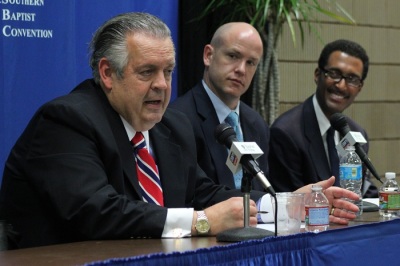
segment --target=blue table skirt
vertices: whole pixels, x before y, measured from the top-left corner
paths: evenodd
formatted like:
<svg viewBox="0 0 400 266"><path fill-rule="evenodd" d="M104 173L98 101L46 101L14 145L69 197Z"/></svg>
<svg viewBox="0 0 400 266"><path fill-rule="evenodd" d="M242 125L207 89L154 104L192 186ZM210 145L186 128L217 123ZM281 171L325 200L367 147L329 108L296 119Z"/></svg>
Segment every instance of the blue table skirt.
<svg viewBox="0 0 400 266"><path fill-rule="evenodd" d="M367 224L340 229L331 230L317 234L311 233L303 233L294 235L275 237L269 237L262 239L245 241L228 245L200 249L192 251L168 253L161 253L125 258L118 258L87 264L91 266L106 265L154 265L158 266L169 265L349 265L353 266L360 265L400 265L399 259L400 229L400 219L384 222Z"/></svg>

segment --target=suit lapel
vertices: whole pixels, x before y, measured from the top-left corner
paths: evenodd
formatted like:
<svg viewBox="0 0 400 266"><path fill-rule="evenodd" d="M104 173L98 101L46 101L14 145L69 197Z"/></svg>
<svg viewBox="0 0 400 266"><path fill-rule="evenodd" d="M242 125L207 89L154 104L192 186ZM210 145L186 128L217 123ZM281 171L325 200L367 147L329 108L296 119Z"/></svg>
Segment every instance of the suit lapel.
<svg viewBox="0 0 400 266"><path fill-rule="evenodd" d="M244 107L243 109L241 104L240 113L240 122L243 133L244 141L260 142L260 136L256 133L258 132L256 126L256 120L252 115L247 112L245 108Z"/></svg>
<svg viewBox="0 0 400 266"><path fill-rule="evenodd" d="M119 157L121 161L121 166L125 177L128 181L130 188L120 188L121 190L126 192L129 195L128 191L135 191L137 195L133 198L142 199L142 197L136 172L136 165L134 157L133 150L132 146L129 140L121 119L117 112L112 108L103 92L99 88L99 95L103 104L110 126L112 132L115 138L110 138L109 142L110 141L115 140L115 144L120 154ZM123 186L123 184L118 184L119 186Z"/></svg>
<svg viewBox="0 0 400 266"><path fill-rule="evenodd" d="M327 158L322 138L320 132L318 123L314 109L312 101L312 96L308 98L304 104L303 111L303 117L312 118L310 119L304 119L304 131L305 137L308 142L308 151L312 161L316 170L317 178L320 180L324 180L330 177L330 167Z"/></svg>
<svg viewBox="0 0 400 266"><path fill-rule="evenodd" d="M174 166L178 166L183 165L182 153L180 145L174 142L170 136L171 132L161 121L155 125L150 131L150 138L152 145L153 152L155 155L156 162L159 172L163 190L164 200L165 206L171 207L184 206L185 202L186 194L181 191L186 191L186 187L187 182L185 179L184 167L171 167ZM161 147L163 148L156 148Z"/></svg>
<svg viewBox="0 0 400 266"><path fill-rule="evenodd" d="M240 109L240 118L241 128L243 132L244 141L249 141L258 143L262 143L261 138L262 137L266 138L268 136L263 136L259 133L259 129L257 127L257 119L247 108L243 108L243 104L241 104ZM262 190L264 189L260 182L254 178L252 183L253 189L258 190ZM270 174L268 173L264 173L268 176ZM264 156L268 156L266 153Z"/></svg>
<svg viewBox="0 0 400 266"><path fill-rule="evenodd" d="M117 143L120 154L121 161L124 174L130 184L134 189L137 194L139 199L142 199L142 196L140 188L136 171L136 164L135 160L132 146L129 140L124 127L121 120L122 130L117 129L117 127L113 127L113 129L116 139L123 140L127 141L118 141Z"/></svg>
<svg viewBox="0 0 400 266"><path fill-rule="evenodd" d="M217 115L210 99L202 85L198 84L193 90L193 96L198 114L203 120L201 124L201 128L203 132L205 139L206 145L208 148L215 168L217 172L217 177L220 183L227 184L231 187L235 187L232 173L226 165L226 160L228 155L227 148L220 144L216 141L214 132L216 127L220 124Z"/></svg>

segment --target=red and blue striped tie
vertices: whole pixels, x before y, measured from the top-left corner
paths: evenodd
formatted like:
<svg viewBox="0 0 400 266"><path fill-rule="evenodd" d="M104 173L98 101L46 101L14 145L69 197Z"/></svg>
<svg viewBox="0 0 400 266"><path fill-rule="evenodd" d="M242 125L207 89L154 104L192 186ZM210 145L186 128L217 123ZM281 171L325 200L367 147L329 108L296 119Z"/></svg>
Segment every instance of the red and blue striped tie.
<svg viewBox="0 0 400 266"><path fill-rule="evenodd" d="M164 206L162 189L157 167L153 158L146 147L146 143L143 135L141 132L137 132L132 140L132 143L134 147L134 152L136 163L137 174L142 193L143 199L144 201L162 206Z"/></svg>

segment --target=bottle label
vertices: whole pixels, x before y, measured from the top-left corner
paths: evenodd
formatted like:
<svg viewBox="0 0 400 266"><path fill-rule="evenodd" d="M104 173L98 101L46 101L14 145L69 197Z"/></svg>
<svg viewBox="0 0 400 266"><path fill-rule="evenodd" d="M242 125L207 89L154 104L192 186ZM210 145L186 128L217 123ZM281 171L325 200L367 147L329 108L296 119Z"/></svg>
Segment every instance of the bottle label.
<svg viewBox="0 0 400 266"><path fill-rule="evenodd" d="M382 210L400 210L400 193L398 192L393 192L389 193L385 192L380 192L379 195L379 208Z"/></svg>
<svg viewBox="0 0 400 266"><path fill-rule="evenodd" d="M358 180L362 179L362 169L361 165L341 165L340 168L340 179L343 180Z"/></svg>
<svg viewBox="0 0 400 266"><path fill-rule="evenodd" d="M328 225L329 223L329 208L328 206L314 207L309 206L305 206L305 211L306 213L305 218L305 222L307 225L314 226L321 226Z"/></svg>

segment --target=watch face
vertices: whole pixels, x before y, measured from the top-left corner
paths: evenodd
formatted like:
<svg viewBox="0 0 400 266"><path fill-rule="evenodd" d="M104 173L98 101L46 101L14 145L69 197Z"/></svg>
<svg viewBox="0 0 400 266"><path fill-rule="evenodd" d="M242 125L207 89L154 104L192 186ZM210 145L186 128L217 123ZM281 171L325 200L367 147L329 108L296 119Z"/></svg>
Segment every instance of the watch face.
<svg viewBox="0 0 400 266"><path fill-rule="evenodd" d="M196 230L197 230L199 234L203 234L208 233L208 232L210 228L208 221L204 219L200 219L202 220L198 220L196 224Z"/></svg>

